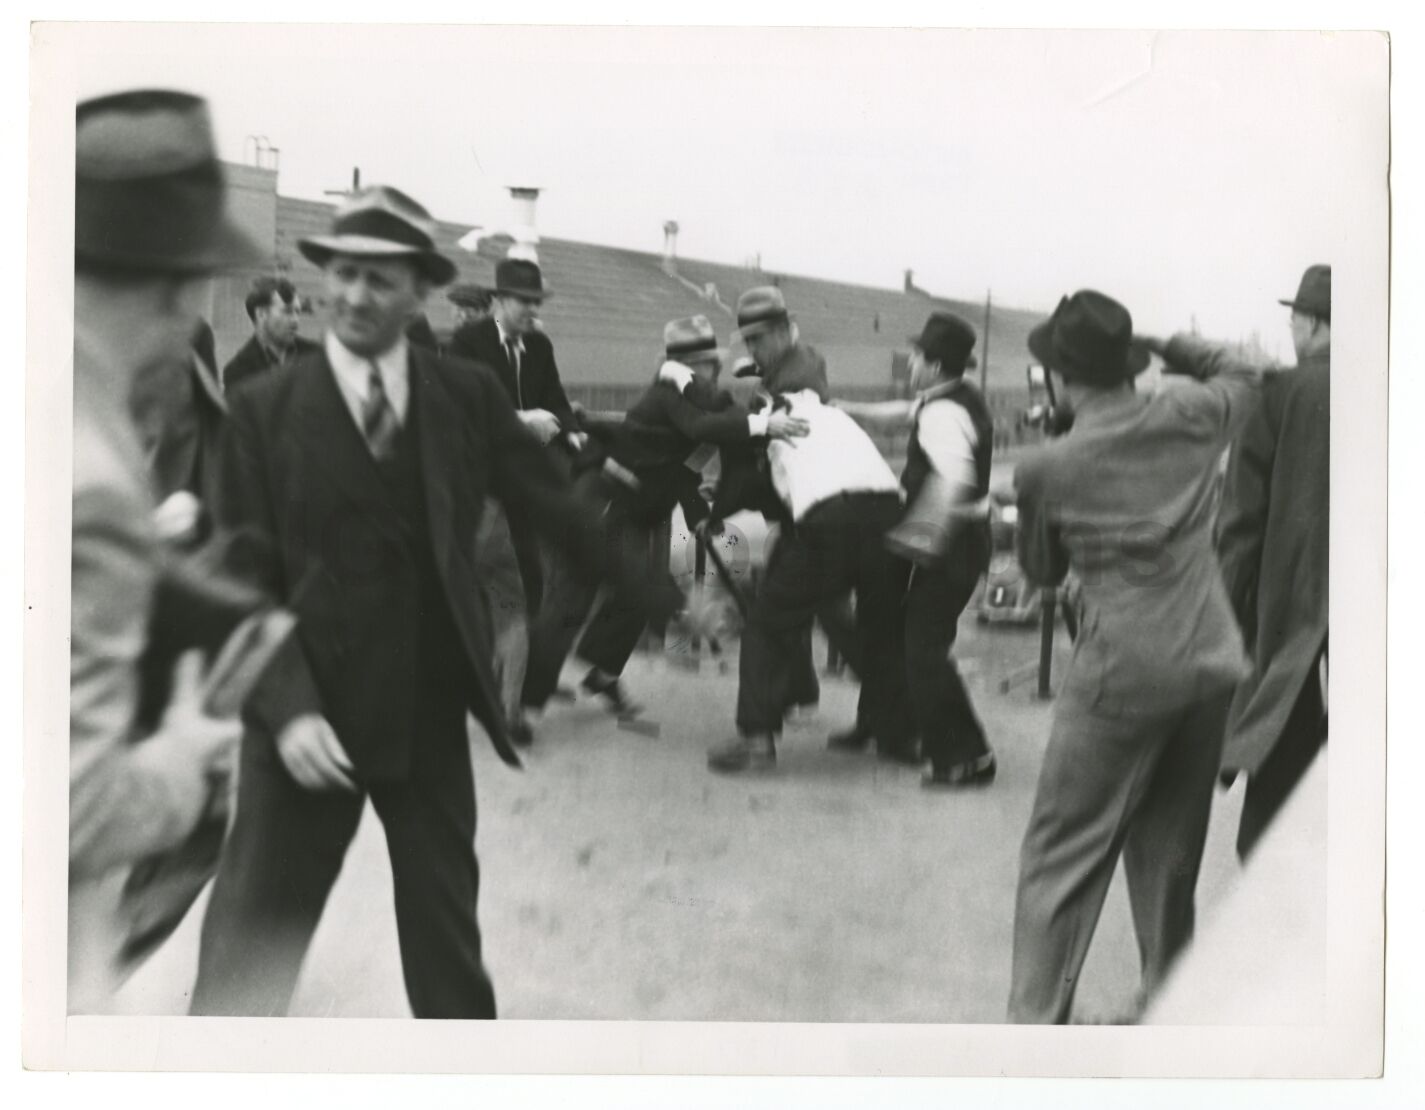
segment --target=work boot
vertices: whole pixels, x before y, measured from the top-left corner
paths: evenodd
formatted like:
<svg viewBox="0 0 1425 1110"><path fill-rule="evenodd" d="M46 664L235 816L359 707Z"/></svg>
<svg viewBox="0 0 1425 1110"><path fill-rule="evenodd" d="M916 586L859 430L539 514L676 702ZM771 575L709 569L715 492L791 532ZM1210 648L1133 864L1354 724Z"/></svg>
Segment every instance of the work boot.
<svg viewBox="0 0 1425 1110"><path fill-rule="evenodd" d="M597 668L591 668L581 683L586 692L601 698L605 703L608 709L621 718L637 716L643 707L630 699L617 676L610 675Z"/></svg>
<svg viewBox="0 0 1425 1110"><path fill-rule="evenodd" d="M738 737L710 750L707 759L709 769L721 772L766 771L774 769L776 761L775 740L769 733L755 736Z"/></svg>
<svg viewBox="0 0 1425 1110"><path fill-rule="evenodd" d="M832 734L827 739L827 750L849 753L858 753L864 751L872 738L871 731L858 721L849 728Z"/></svg>

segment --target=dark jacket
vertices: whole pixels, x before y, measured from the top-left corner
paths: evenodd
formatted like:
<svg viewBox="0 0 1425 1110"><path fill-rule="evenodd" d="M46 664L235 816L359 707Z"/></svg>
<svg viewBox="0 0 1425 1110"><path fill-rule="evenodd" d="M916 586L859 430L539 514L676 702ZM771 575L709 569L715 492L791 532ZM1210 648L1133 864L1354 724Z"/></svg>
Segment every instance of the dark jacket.
<svg viewBox="0 0 1425 1110"><path fill-rule="evenodd" d="M160 502L179 490L187 490L210 508L217 493L220 438L227 408L213 365L211 331L200 331L187 358L148 367L135 379L131 408L148 465L153 492Z"/></svg>
<svg viewBox="0 0 1425 1110"><path fill-rule="evenodd" d="M558 419L562 431L578 431L578 422L563 388L550 339L542 332L535 330L523 336L524 351L517 376L510 362L495 319L492 315L469 327L458 329L451 341L449 354L453 357L484 364L494 370L514 406L519 410L545 409Z"/></svg>
<svg viewBox="0 0 1425 1110"><path fill-rule="evenodd" d="M682 504L689 523L694 524L708 513L698 492L701 475L684 464L700 444L729 445L749 442L748 410L734 403L730 395L697 379L681 392L669 382L654 382L628 411L625 420L613 436L608 457L636 478L640 489L620 492L621 503L632 519L652 521L668 516L675 504Z"/></svg>
<svg viewBox="0 0 1425 1110"><path fill-rule="evenodd" d="M1330 355L1302 362L1298 369L1267 375L1260 401L1232 448L1219 524L1218 550L1224 579L1252 661L1252 672L1236 691L1229 716L1224 767L1249 773L1258 768L1281 736L1302 684L1315 679L1314 669L1327 636L1329 591Z"/></svg>
<svg viewBox="0 0 1425 1110"><path fill-rule="evenodd" d="M301 713L321 713L330 722L357 768L367 779L400 775L418 712L417 644L422 567L434 566L471 679L463 697L505 761L519 764L509 743L491 658L492 633L474 565L477 532L486 497L521 505L532 524L590 579L612 579L656 619L666 618L681 601L672 585L648 582L636 567L614 558L596 515L575 501L547 453L520 423L492 372L410 348L411 400L426 522L423 535L412 533L343 400L324 351L233 395L224 459L222 508L226 527L249 538L248 569L272 595L297 613L300 623L290 656L272 669L247 706L247 722L274 735Z"/></svg>
<svg viewBox="0 0 1425 1110"><path fill-rule="evenodd" d="M294 339L293 348L285 363L275 363L254 334L224 367L221 380L223 391L229 392L242 383L262 376L281 365L289 365L303 355L320 349L320 345L299 336Z"/></svg>

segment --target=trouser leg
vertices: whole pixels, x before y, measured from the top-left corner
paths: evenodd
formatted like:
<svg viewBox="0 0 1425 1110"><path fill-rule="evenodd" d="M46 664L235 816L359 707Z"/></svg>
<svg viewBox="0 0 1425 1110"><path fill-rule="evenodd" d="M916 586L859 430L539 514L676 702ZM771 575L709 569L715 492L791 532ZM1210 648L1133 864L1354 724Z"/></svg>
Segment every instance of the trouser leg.
<svg viewBox="0 0 1425 1110"><path fill-rule="evenodd" d="M524 679L522 699L525 706L542 708L555 691L563 664L574 644L593 604L597 593L597 587L572 574L564 577L557 591L551 594L545 607L532 622L530 628L528 660Z"/></svg>
<svg viewBox="0 0 1425 1110"><path fill-rule="evenodd" d="M910 700L925 753L937 772L985 755L989 751L983 728L951 653L956 637L958 619L973 593L976 584L939 567L916 567L911 574L905 609L905 654Z"/></svg>
<svg viewBox="0 0 1425 1110"><path fill-rule="evenodd" d="M582 660L610 675L621 675L647 625L646 615L637 599L625 596L614 590L605 590L592 619L579 642L577 653ZM628 556L645 565L649 579L656 577L671 580L665 557L660 563L651 556L652 529L632 523L620 526L619 540Z"/></svg>
<svg viewBox="0 0 1425 1110"><path fill-rule="evenodd" d="M360 818L364 798L358 794L307 792L290 777L276 752L271 736L251 730L242 741L237 808L202 926L198 973L191 1005L193 1015L285 1016L305 955Z"/></svg>
<svg viewBox="0 0 1425 1110"><path fill-rule="evenodd" d="M905 614L904 606L907 565L883 549L883 525L889 526L888 520L863 528L859 537L859 563L855 586L856 594L855 618L861 647L861 685L856 718L870 731L881 751L900 754L913 749L915 729L911 717L906 669Z"/></svg>
<svg viewBox="0 0 1425 1110"><path fill-rule="evenodd" d="M1134 810L1146 790L1165 738L1163 721L1095 717L1085 706L1069 703L1057 707L1020 858L1014 925L1009 1020L1016 1023L1063 1023L1068 1020L1077 982Z"/></svg>
<svg viewBox="0 0 1425 1110"><path fill-rule="evenodd" d="M1157 989L1173 960L1192 938L1195 920L1195 893L1221 755L1228 694L1207 699L1185 711L1164 744L1146 790L1130 822L1123 850L1125 873L1139 947L1145 995Z"/></svg>
<svg viewBox="0 0 1425 1110"><path fill-rule="evenodd" d="M469 745L464 733L464 711L456 698L428 698L413 747L410 779L399 783L374 785L371 800L384 826L393 875L396 917L405 984L413 1014L419 1018L495 1018L495 996L484 966L477 916L479 873L475 852L476 806Z"/></svg>
<svg viewBox="0 0 1425 1110"><path fill-rule="evenodd" d="M1244 860L1249 856L1326 741L1326 720L1316 666L1307 674L1278 741L1261 765L1248 775L1236 846L1239 857Z"/></svg>

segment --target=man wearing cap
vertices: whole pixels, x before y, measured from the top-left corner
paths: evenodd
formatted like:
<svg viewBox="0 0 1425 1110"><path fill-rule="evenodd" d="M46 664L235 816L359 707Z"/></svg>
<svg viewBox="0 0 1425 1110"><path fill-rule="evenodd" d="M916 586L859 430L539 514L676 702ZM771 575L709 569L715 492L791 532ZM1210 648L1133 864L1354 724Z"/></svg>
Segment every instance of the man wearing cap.
<svg viewBox="0 0 1425 1110"><path fill-rule="evenodd" d="M601 511L628 550L649 551L651 538L676 505L682 505L689 528L696 527L709 511L699 493L699 471L688 464L702 446L741 443L758 436L782 440L804 434L808 425L784 411L752 414L715 387L725 354L706 315L671 321L664 328L665 359L654 382L628 411L601 469L582 475L575 488ZM642 609L623 598L608 596L579 640L577 655L591 667L582 684L587 691L602 696L616 712L627 715L635 711L619 679L646 623ZM542 708L554 691L560 669L592 606L595 592L587 585L571 578L553 594L532 628L530 662L524 692L526 706ZM666 566L649 566L650 576L667 574Z"/></svg>
<svg viewBox="0 0 1425 1110"><path fill-rule="evenodd" d="M486 497L522 504L534 526L593 579L610 578L660 619L679 605L679 595L668 583L641 583L640 569L612 558L597 519L575 500L539 442L523 427L493 372L411 347L403 330L432 287L450 282L456 267L434 248L426 209L396 189L377 185L352 195L334 214L332 234L300 240L302 254L323 270L330 316L322 351L232 397L223 504L230 529L251 537L254 575L297 613L300 624L288 655L247 703L235 821L205 919L193 1011L202 1014L264 1015L285 1013L303 957L369 797L384 828L393 873L396 917L407 996L416 1017L493 1018L494 992L484 968L476 916L475 796L465 718L473 712L503 760L516 766L490 661L490 626L471 559Z"/></svg>
<svg viewBox="0 0 1425 1110"><path fill-rule="evenodd" d="M231 766L240 727L235 720L215 721L203 712L201 661L185 657L155 726L140 719L146 684L144 669L163 564L146 464L129 408L135 382L146 366L188 364L207 276L220 269L263 264L261 252L225 215L225 185L204 100L177 92L139 90L79 103L76 114L74 391L69 832L69 1011L97 1013L108 1008L123 931L119 915L120 893L130 866L179 847L205 815L217 782Z"/></svg>
<svg viewBox="0 0 1425 1110"><path fill-rule="evenodd" d="M1167 344L1134 338L1129 311L1102 293L1085 290L1063 299L1052 316L1030 332L1030 351L1061 378L1074 419L1071 432L1028 455L1016 469L1020 560L1031 581L1053 587L1072 567L1082 586L1079 634L1055 704L1054 717L1022 850L1016 904L1009 1019L1020 1024L1067 1022L1077 982L1118 858L1123 857L1142 961L1143 995L1153 991L1194 931L1194 897L1230 690L1247 670L1242 644L1212 547L1214 488L1221 454L1252 407L1257 371L1191 336L1177 335ZM1148 366L1150 349L1164 356L1168 370L1198 379L1150 396L1134 393L1134 377Z"/></svg>
<svg viewBox="0 0 1425 1110"><path fill-rule="evenodd" d="M957 623L988 564L989 542L987 510L994 423L980 391L963 377L966 369L977 365L972 351L977 338L971 325L951 312L934 312L912 342L911 385L919 392L914 401L841 402L839 407L860 419L884 425L911 425L906 464L900 481L908 509L886 538L889 545L907 561L908 584L905 600L905 659L910 697L924 755L932 764L923 782L929 787L955 788L989 783L996 773L995 759L952 656ZM861 748L870 737L863 726L835 739L842 749Z"/></svg>
<svg viewBox="0 0 1425 1110"><path fill-rule="evenodd" d="M1224 579L1252 660L1252 672L1236 690L1229 713L1223 763L1226 776L1248 775L1236 850L1245 858L1327 739L1326 710L1321 672L1327 650L1329 583L1330 373L1331 267L1314 264L1304 272L1296 297L1280 302L1291 309L1290 327L1297 358L1296 368L1266 375L1260 403L1232 447L1220 519L1218 546Z"/></svg>
<svg viewBox="0 0 1425 1110"><path fill-rule="evenodd" d="M245 309L254 329L253 335L225 366L222 375L222 384L225 391L233 389L242 383L290 364L296 357L317 350L318 345L298 335L301 307L295 286L285 278L265 276L255 280L245 300Z"/></svg>

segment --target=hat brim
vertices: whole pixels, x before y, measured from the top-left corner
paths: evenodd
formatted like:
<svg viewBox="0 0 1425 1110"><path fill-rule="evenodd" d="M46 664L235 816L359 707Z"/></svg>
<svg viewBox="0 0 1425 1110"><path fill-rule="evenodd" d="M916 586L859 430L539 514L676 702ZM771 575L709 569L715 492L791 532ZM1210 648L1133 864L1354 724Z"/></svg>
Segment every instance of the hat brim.
<svg viewBox="0 0 1425 1110"><path fill-rule="evenodd" d="M925 351L920 342L920 334L912 334L906 338L910 346L924 355ZM961 365L965 369L972 369L978 367L979 364L976 356L972 353L969 353Z"/></svg>
<svg viewBox="0 0 1425 1110"><path fill-rule="evenodd" d="M665 360L683 363L713 361L724 362L728 355L728 349L723 347L717 347L688 352L670 352L665 350Z"/></svg>
<svg viewBox="0 0 1425 1110"><path fill-rule="evenodd" d="M789 313L785 315L776 316L752 322L744 326L740 326L734 333L736 339L744 341L748 338L764 333L776 327L790 324L792 317Z"/></svg>
<svg viewBox="0 0 1425 1110"><path fill-rule="evenodd" d="M514 296L537 301L547 300L552 296L552 292L549 288L538 289L527 287L497 286L493 291L493 296Z"/></svg>
<svg viewBox="0 0 1425 1110"><path fill-rule="evenodd" d="M457 276L458 270L454 263L436 251L417 248L369 236L353 235L316 236L299 240L298 249L307 260L320 267L336 254L344 254L357 257L392 258L407 258L415 262L429 280L439 287L448 284Z"/></svg>
<svg viewBox="0 0 1425 1110"><path fill-rule="evenodd" d="M153 272L200 275L271 268L273 253L264 251L248 233L231 220L223 218L201 246L174 254L166 254L159 252L112 250L83 247L76 248L76 255L94 262Z"/></svg>
<svg viewBox="0 0 1425 1110"><path fill-rule="evenodd" d="M1109 384L1134 378L1148 368L1151 362L1151 352L1137 336L1130 339L1123 367L1086 368L1070 365L1066 366L1055 354L1052 343L1053 317L1032 328L1028 338L1028 347L1041 365L1057 371L1067 380L1075 380L1093 384Z"/></svg>

